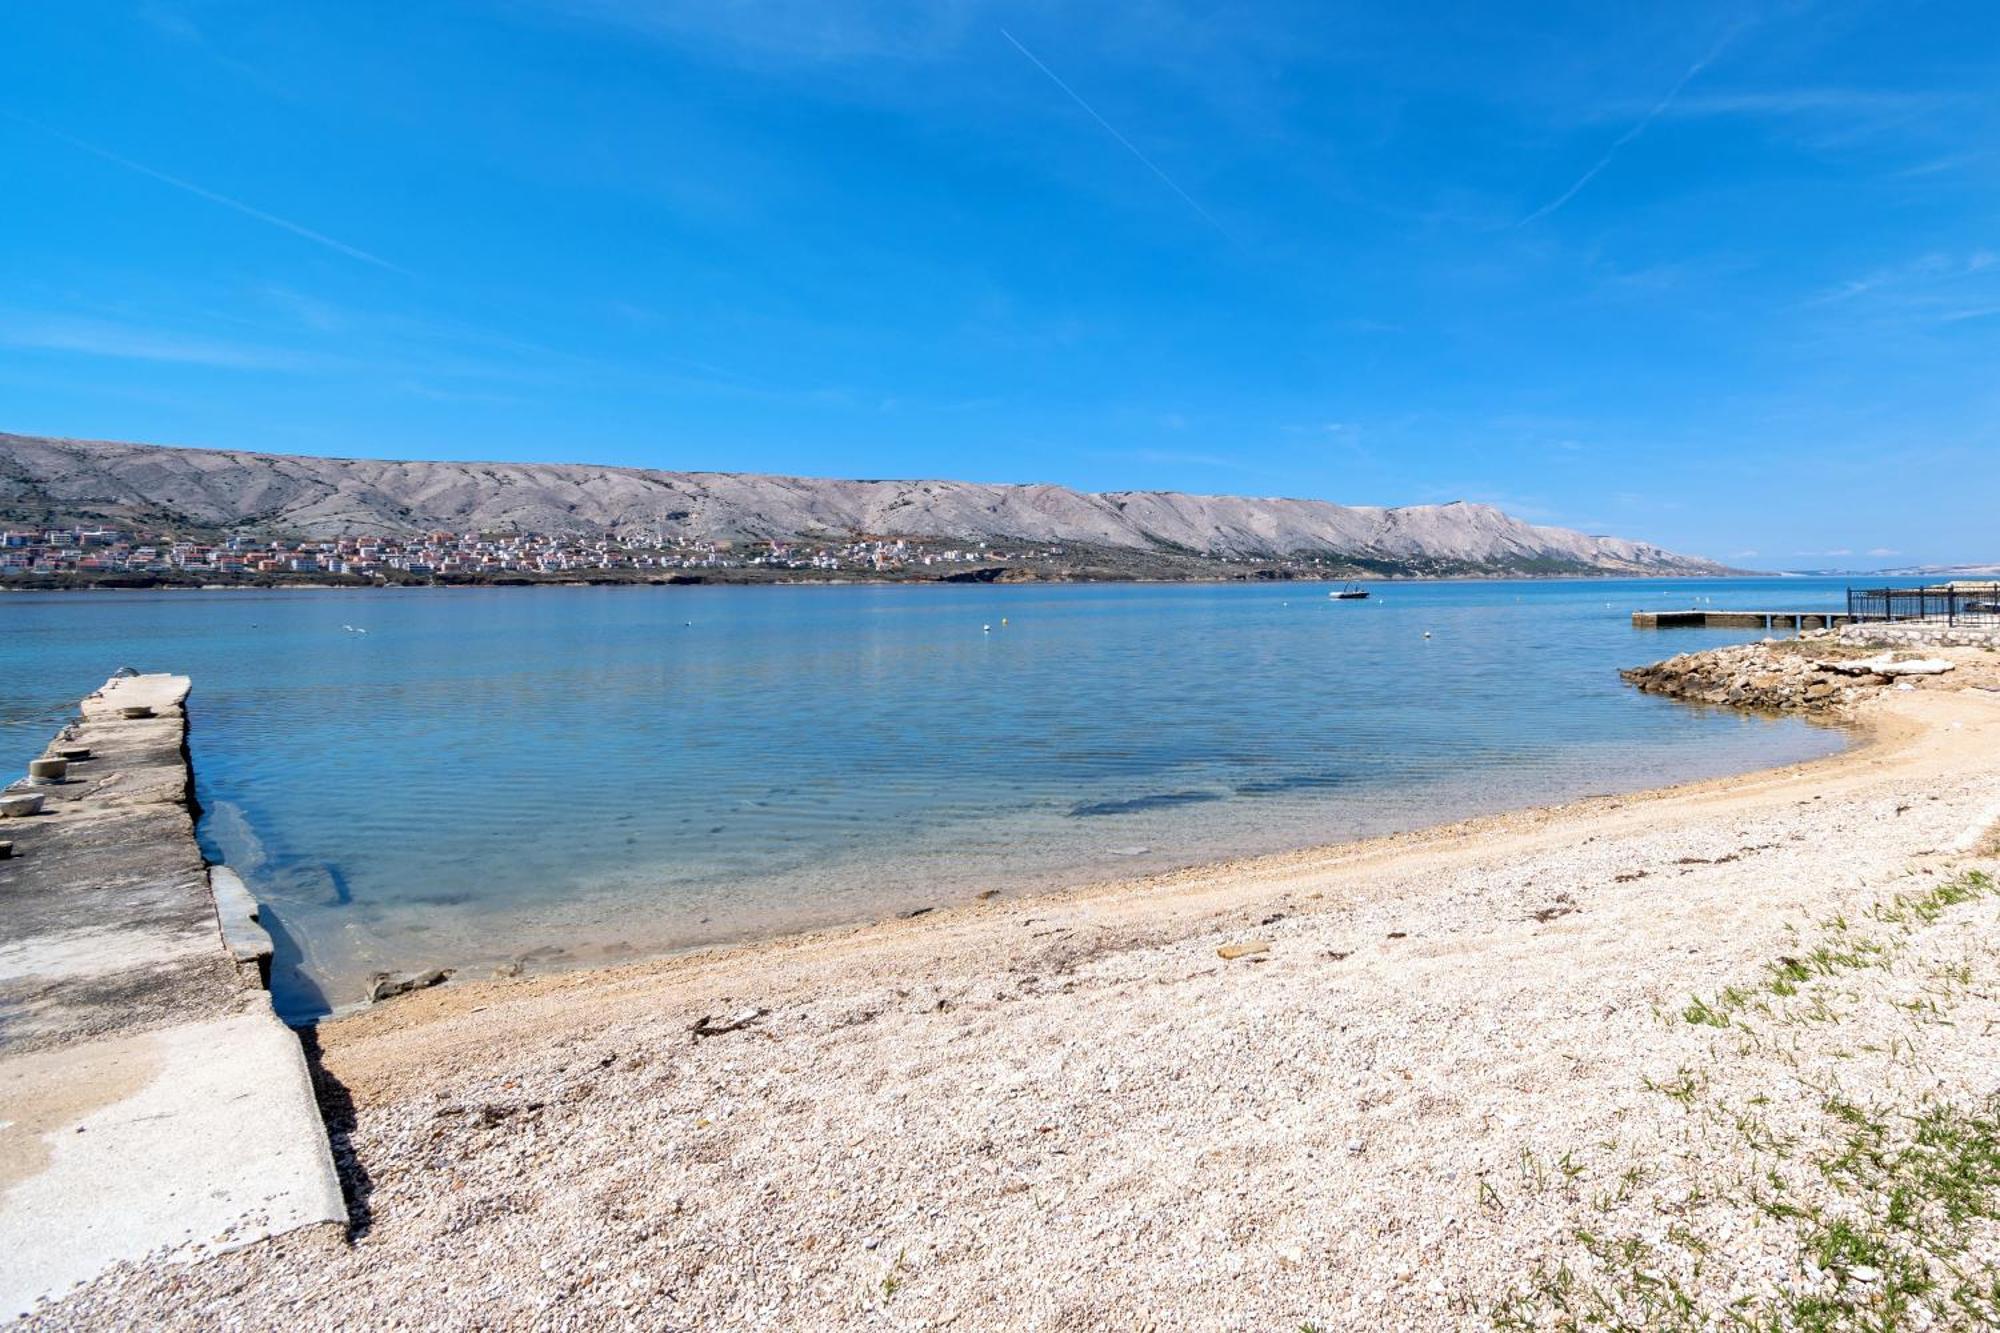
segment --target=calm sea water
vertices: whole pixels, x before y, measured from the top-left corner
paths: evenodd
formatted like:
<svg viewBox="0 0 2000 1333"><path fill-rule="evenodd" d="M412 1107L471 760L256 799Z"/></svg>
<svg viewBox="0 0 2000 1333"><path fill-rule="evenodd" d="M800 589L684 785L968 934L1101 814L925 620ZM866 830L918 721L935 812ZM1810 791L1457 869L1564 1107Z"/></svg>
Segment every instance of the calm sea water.
<svg viewBox="0 0 2000 1333"><path fill-rule="evenodd" d="M297 1020L358 999L369 973L453 964L473 973L525 953L532 963L589 962L950 902L987 887L1028 888L1346 839L1482 812L1793 761L1839 749L1844 738L1826 728L1676 705L1625 688L1616 668L1754 633L1632 631L1629 610L1705 604L1808 609L1841 604L1842 581L1791 580L1387 583L1366 602L1331 602L1321 586L651 588L22 594L0 597L0 761L17 770L88 691L120 665L192 674L192 737L207 852L240 870L278 928L280 1008Z"/></svg>

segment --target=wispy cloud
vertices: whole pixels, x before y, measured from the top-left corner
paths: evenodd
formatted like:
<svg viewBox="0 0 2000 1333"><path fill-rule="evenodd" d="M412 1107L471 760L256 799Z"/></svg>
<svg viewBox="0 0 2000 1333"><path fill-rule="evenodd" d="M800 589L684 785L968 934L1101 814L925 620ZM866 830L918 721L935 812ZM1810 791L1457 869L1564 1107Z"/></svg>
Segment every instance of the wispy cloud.
<svg viewBox="0 0 2000 1333"><path fill-rule="evenodd" d="M1260 470L1240 459L1221 455L1197 452L1147 449L1138 449L1124 452L1115 456L1150 465L1207 467L1243 472L1252 472Z"/></svg>
<svg viewBox="0 0 2000 1333"><path fill-rule="evenodd" d="M1516 227L1527 226L1558 211L1578 194L1597 176L1608 167L1622 150L1639 137L1656 121L1670 109L1687 85L1720 54L1733 34L1733 30L1724 35L1707 53L1692 63L1661 99L1615 140L1596 161L1565 190L1520 220Z"/></svg>
<svg viewBox="0 0 2000 1333"><path fill-rule="evenodd" d="M348 329L351 321L347 313L330 302L280 285L271 284L261 287L256 294L264 301L280 310L293 322L317 333L337 333Z"/></svg>
<svg viewBox="0 0 2000 1333"><path fill-rule="evenodd" d="M1229 236L1228 230L1181 186L1128 139L1005 27L998 30L1018 51L1105 130L1115 140L1189 206L1197 214L1225 237Z"/></svg>
<svg viewBox="0 0 2000 1333"><path fill-rule="evenodd" d="M1797 149L1821 155L1843 155L1861 151L1901 151L1917 154L1916 169L1890 173L1900 177L1923 173L1923 169L1949 155L1980 106L1980 97L1965 92L1942 89L1916 91L1825 86L1692 92L1676 100L1665 114L1676 121L1744 120Z"/></svg>
<svg viewBox="0 0 2000 1333"><path fill-rule="evenodd" d="M493 405L515 405L526 401L518 395L442 388L420 380L402 380L398 387L409 396L436 402Z"/></svg>
<svg viewBox="0 0 2000 1333"><path fill-rule="evenodd" d="M1915 179L1956 173L1983 161L1991 156L1989 151L1981 149L1933 157L1913 164L1893 174L1900 179Z"/></svg>
<svg viewBox="0 0 2000 1333"><path fill-rule="evenodd" d="M192 195L290 233L352 259L406 276L415 276L397 264L300 224L120 155L102 147L11 112L0 111L2 115L89 154Z"/></svg>
<svg viewBox="0 0 2000 1333"><path fill-rule="evenodd" d="M685 0L543 0L542 8L570 16L725 51L748 63L799 66L858 60L930 61L960 46L981 4L976 0L879 0L871 4L829 4L822 0L728 0L724 3L689 3Z"/></svg>
<svg viewBox="0 0 2000 1333"><path fill-rule="evenodd" d="M136 8L136 18L153 31L185 52L194 52L256 87L266 95L290 101L298 99L301 90L253 62L236 58L219 48L185 7L156 0L146 0Z"/></svg>
<svg viewBox="0 0 2000 1333"><path fill-rule="evenodd" d="M1923 113L1947 108L1964 100L1948 93L1822 87L1710 92L1682 97L1660 112L1678 118L1745 116L1871 115Z"/></svg>
<svg viewBox="0 0 2000 1333"><path fill-rule="evenodd" d="M0 314L0 345L24 349L60 352L110 358L205 366L236 370L303 370L324 367L324 360L284 350L261 347L175 332L146 329L102 320L29 316L10 318Z"/></svg>
<svg viewBox="0 0 2000 1333"><path fill-rule="evenodd" d="M1984 248L1960 254L1933 252L1850 279L1801 303L1804 308L1845 304L1861 300L1898 309L1901 313L1923 315L1945 323L1992 314L1991 293L1992 277L2000 277L2000 255ZM1964 301L1969 287L1980 299L1968 306ZM1989 289L1983 294L1976 290L1982 283Z"/></svg>

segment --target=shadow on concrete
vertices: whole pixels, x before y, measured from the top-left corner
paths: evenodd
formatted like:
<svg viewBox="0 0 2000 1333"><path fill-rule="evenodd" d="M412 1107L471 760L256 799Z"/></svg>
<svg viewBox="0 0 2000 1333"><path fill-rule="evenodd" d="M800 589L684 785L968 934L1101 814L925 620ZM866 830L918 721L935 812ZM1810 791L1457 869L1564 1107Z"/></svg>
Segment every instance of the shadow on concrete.
<svg viewBox="0 0 2000 1333"><path fill-rule="evenodd" d="M316 1100L329 1137L330 1145L348 1214L348 1240L353 1241L365 1236L372 1227L371 1195L375 1184L352 1143L357 1119L353 1100L346 1086L324 1066L316 1026L297 1029L315 1091Z"/></svg>

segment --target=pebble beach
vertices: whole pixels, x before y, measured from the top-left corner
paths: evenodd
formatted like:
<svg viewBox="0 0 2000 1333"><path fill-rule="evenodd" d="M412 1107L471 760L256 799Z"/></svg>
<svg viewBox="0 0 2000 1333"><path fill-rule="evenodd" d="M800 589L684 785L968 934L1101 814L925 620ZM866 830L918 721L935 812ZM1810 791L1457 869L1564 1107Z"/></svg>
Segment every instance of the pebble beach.
<svg viewBox="0 0 2000 1333"><path fill-rule="evenodd" d="M1807 764L1630 796L1596 798L1356 843L698 953L609 970L446 985L320 1025L313 1040L320 1093L349 1195L350 1227L303 1232L201 1262L124 1268L25 1320L28 1327L1011 1328L1441 1328L1626 1326L1795 1325L1813 1311L1840 1316L1823 1326L1976 1327L1996 1316L2000 1151L1991 1033L2000 1030L2000 656L1949 646L1949 673L1842 674L1810 700L1858 731L1851 750ZM1746 663L1741 671L1806 698L1793 665Z"/></svg>

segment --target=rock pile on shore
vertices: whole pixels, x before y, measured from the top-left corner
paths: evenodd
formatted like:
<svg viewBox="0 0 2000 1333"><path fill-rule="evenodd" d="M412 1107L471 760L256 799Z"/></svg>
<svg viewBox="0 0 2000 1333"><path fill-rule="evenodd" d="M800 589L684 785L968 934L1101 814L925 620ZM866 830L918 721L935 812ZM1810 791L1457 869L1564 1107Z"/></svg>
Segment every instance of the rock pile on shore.
<svg viewBox="0 0 2000 1333"><path fill-rule="evenodd" d="M1623 678L1641 690L1694 702L1767 710L1833 712L1897 680L1941 675L1954 669L1954 662L1886 653L1864 654L1829 637L1763 641L1678 655L1664 661L1620 672Z"/></svg>

